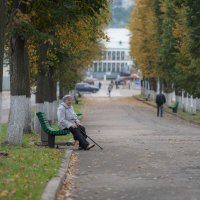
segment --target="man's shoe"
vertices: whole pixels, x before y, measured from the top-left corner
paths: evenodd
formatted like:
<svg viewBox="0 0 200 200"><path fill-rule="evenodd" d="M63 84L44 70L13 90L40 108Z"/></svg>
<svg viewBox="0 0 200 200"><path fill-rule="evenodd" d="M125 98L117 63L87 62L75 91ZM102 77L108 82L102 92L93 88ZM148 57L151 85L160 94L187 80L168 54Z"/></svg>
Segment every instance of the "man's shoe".
<svg viewBox="0 0 200 200"><path fill-rule="evenodd" d="M89 144L86 149L87 150L89 150L95 146L95 144Z"/></svg>

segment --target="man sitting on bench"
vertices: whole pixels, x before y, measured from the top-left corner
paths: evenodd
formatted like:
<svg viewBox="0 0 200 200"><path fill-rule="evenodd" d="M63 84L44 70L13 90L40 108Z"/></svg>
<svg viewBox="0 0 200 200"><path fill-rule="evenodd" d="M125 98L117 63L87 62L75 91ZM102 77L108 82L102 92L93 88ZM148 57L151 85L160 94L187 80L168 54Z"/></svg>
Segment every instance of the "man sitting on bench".
<svg viewBox="0 0 200 200"><path fill-rule="evenodd" d="M72 106L72 96L70 95L65 95L62 100L64 101L59 105L57 112L58 120L58 124L60 129L69 129L72 134L73 134L74 140L79 142L79 149L89 150L90 149L96 145L92 144L89 144L87 140L86 141L87 136L85 131L85 127L81 125L79 120L78 119L77 115L76 115Z"/></svg>

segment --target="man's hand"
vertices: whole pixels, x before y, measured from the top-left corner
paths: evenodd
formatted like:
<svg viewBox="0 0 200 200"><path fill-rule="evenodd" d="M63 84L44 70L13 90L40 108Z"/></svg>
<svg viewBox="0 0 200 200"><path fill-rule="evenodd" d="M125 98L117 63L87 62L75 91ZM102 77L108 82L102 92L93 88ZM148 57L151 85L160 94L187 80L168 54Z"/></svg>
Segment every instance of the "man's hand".
<svg viewBox="0 0 200 200"><path fill-rule="evenodd" d="M70 127L74 128L78 128L77 124L75 123Z"/></svg>
<svg viewBox="0 0 200 200"><path fill-rule="evenodd" d="M77 121L75 122L77 126L81 125L81 126L83 125L79 122L81 121Z"/></svg>

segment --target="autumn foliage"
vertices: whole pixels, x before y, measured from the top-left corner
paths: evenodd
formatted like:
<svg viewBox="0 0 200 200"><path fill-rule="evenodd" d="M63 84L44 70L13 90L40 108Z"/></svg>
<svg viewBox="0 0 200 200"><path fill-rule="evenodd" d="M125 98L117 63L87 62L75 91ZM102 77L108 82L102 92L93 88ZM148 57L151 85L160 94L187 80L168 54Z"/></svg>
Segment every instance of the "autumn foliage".
<svg viewBox="0 0 200 200"><path fill-rule="evenodd" d="M198 22L200 19L199 11L200 5L198 0L141 0L136 0L134 8L131 17L129 26L132 34L131 41L131 52L136 64L141 69L145 79L160 79L167 91L174 90L181 90L183 89L187 92L196 96L200 96L200 83L199 79L200 73L199 66L200 62L199 35L200 26Z"/></svg>

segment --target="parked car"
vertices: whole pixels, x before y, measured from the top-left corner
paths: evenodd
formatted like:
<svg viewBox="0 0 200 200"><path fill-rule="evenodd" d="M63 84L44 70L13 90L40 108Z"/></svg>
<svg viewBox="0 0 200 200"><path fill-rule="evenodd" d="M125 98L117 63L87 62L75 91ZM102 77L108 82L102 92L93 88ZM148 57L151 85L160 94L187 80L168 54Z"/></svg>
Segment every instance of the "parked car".
<svg viewBox="0 0 200 200"><path fill-rule="evenodd" d="M93 85L95 84L95 83L94 79L86 78L86 80L85 78L83 82L86 83Z"/></svg>
<svg viewBox="0 0 200 200"><path fill-rule="evenodd" d="M77 83L75 87L75 90L78 92L96 92L100 89L98 87L91 85L87 83Z"/></svg>

